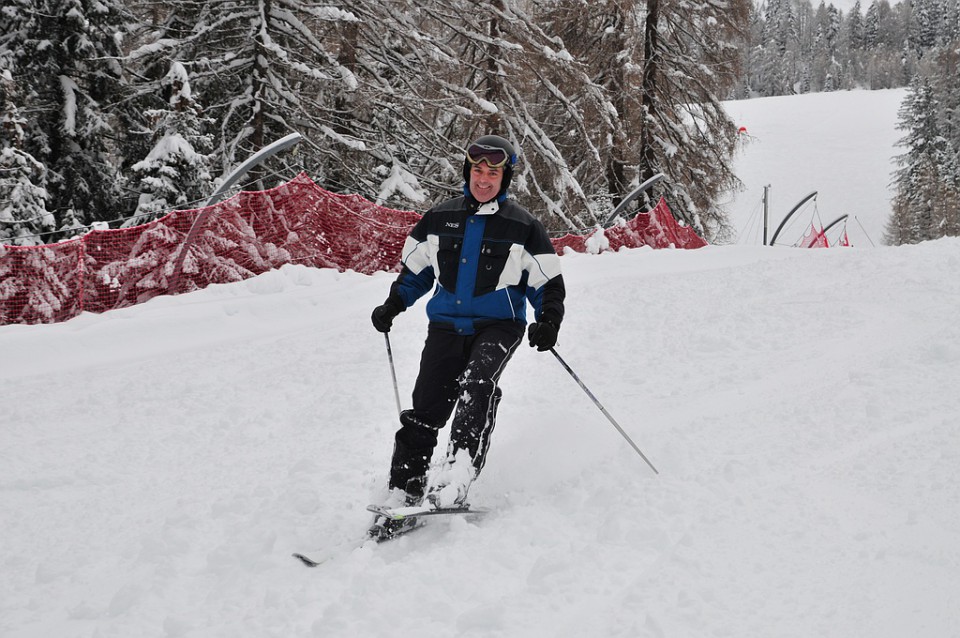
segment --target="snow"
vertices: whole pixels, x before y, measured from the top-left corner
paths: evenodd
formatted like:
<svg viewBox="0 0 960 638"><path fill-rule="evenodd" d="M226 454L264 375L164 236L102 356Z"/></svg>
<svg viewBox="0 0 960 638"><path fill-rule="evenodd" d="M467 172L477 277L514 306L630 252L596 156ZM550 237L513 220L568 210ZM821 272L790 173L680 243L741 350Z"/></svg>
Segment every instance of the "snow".
<svg viewBox="0 0 960 638"><path fill-rule="evenodd" d="M847 91L725 102L725 108L736 125L747 129L734 164L736 173L747 189L735 195L728 206L733 222L740 232L739 244L761 245L763 236L763 187L770 184L770 206L768 218L768 239L772 238L780 222L801 199L816 190L816 199L799 210L778 238L777 243L791 245L801 237L813 220L823 228L842 215L849 215L846 226L851 243L861 246L881 245L891 206L895 157L904 151L896 145L905 132L897 130L898 110L906 94L906 88L876 91ZM833 241L840 229L839 224L828 235Z"/></svg>
<svg viewBox="0 0 960 638"><path fill-rule="evenodd" d="M483 636L669 636L886 637L955 635L960 622L960 393L960 238L912 246L809 250L741 244L688 251L639 249L562 258L569 298L558 351L660 471L655 476L552 356L522 346L503 376L504 397L486 468L471 493L473 503L492 511L479 521L433 519L426 528L388 545L358 547L355 542L370 520L363 507L382 496L397 414L383 339L369 324L369 313L386 295L392 278L286 266L253 279L54 325L0 327L0 383L5 399L0 426L0 635L9 638L60 636ZM404 406L408 405L426 326L422 303L398 318L390 335ZM289 554L314 549L332 556L322 567L307 570ZM849 146L872 154L872 141ZM750 128L762 126L759 107Z"/></svg>
<svg viewBox="0 0 960 638"><path fill-rule="evenodd" d="M591 234L586 241L585 244L586 251L591 254L599 254L610 249L610 243L608 238L606 238L605 233L602 227L598 227L595 232Z"/></svg>
<svg viewBox="0 0 960 638"><path fill-rule="evenodd" d="M77 98L79 88L73 80L66 76L60 76L60 82L64 100L63 104L64 130L70 136L74 136L76 132Z"/></svg>
<svg viewBox="0 0 960 638"><path fill-rule="evenodd" d="M136 171L149 169L155 166L161 166L166 162L171 162L181 158L185 163L196 164L202 161L203 157L195 151L192 145L179 133L168 133L155 144L145 159L133 165L132 169Z"/></svg>
<svg viewBox="0 0 960 638"><path fill-rule="evenodd" d="M389 176L382 182L379 193L376 198L377 203L381 205L391 196L395 193L399 192L404 197L410 201L415 202L423 202L426 198L426 194L421 190L418 182L415 176L403 168L399 162L394 162L390 170Z"/></svg>
<svg viewBox="0 0 960 638"><path fill-rule="evenodd" d="M189 79L189 75L183 64L177 61L172 61L170 65L170 69L164 79L165 86L173 86L178 89L171 95L170 102L170 106L176 107L182 99L188 100L192 99L192 93Z"/></svg>

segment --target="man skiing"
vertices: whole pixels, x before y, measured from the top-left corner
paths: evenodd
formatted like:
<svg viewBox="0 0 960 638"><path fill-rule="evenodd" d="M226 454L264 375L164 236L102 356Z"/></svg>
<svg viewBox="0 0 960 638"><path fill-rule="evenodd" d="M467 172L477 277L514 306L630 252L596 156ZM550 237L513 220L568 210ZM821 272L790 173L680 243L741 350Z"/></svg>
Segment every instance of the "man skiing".
<svg viewBox="0 0 960 638"><path fill-rule="evenodd" d="M564 312L565 289L559 259L541 223L507 195L517 158L513 145L501 136L486 135L469 144L463 164L464 194L429 209L408 235L401 253L402 268L385 302L373 310L371 321L378 331L388 333L396 316L436 286L426 308L430 322L412 397L412 408L401 412L390 469L388 506L428 504L436 509L463 506L470 486L484 466L502 392L497 384L507 363L523 337L528 300L533 308L535 321L528 329L529 345L545 352L554 347ZM445 463L427 479L427 472L442 427L454 413Z"/></svg>

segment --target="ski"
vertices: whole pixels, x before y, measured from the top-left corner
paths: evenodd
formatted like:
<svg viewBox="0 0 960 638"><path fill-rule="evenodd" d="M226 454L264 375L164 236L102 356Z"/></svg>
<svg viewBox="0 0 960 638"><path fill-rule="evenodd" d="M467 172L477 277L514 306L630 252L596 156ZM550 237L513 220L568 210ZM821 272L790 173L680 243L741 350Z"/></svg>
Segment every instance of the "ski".
<svg viewBox="0 0 960 638"><path fill-rule="evenodd" d="M362 546L371 539L366 534L363 538L354 540L346 541L324 549L320 549L307 553L296 552L291 555L297 559L304 565L312 568L317 567L335 557Z"/></svg>
<svg viewBox="0 0 960 638"><path fill-rule="evenodd" d="M388 520L400 521L410 518L417 518L441 515L459 514L464 515L481 515L487 512L483 509L476 509L472 508L468 505L457 506L445 508L436 508L430 505L412 506L393 508L388 508L377 505L368 505L367 510L375 514L382 516Z"/></svg>
<svg viewBox="0 0 960 638"><path fill-rule="evenodd" d="M380 521L370 528L366 537L361 541L348 545L352 547L361 547L370 541L379 544L391 541L423 527L427 522L422 519L442 515L480 516L488 512L484 509L474 509L466 505L448 508L437 509L429 506L415 506L395 508L387 508L377 505L368 505L367 510L377 515ZM309 554L303 553L294 553L291 555L307 567L316 568L340 552L335 548L330 551Z"/></svg>
<svg viewBox="0 0 960 638"><path fill-rule="evenodd" d="M313 568L317 567L323 563L325 559L318 560L310 558L304 554L298 553L293 553L292 556L300 560L305 566Z"/></svg>

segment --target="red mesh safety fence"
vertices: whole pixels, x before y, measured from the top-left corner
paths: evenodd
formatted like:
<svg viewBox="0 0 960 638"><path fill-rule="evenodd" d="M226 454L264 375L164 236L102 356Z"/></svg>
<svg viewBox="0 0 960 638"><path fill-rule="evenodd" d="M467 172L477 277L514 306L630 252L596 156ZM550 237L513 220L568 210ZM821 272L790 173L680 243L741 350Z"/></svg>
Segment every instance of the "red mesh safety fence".
<svg viewBox="0 0 960 638"><path fill-rule="evenodd" d="M196 217L196 210L173 212L150 223L128 228L91 231L78 240L82 246L84 264L81 288L75 292L81 299L79 310L102 312L143 302L157 295L166 293L171 259ZM64 320L74 315L67 315L56 320Z"/></svg>
<svg viewBox="0 0 960 638"><path fill-rule="evenodd" d="M638 213L630 220L602 231L605 237L604 248L615 251L623 247L631 248L645 246L656 248L671 248L694 249L706 246L707 242L688 226L682 226L677 222L664 199L662 197L651 211ZM567 248L580 252L592 252L588 249L592 235L577 235L569 234L552 240L560 255Z"/></svg>
<svg viewBox="0 0 960 638"><path fill-rule="evenodd" d="M810 227L802 239L800 240L799 247L806 248L825 248L829 247L829 242L823 230L818 230L815 224L812 222Z"/></svg>
<svg viewBox="0 0 960 638"><path fill-rule="evenodd" d="M79 238L43 246L17 247L0 245L0 323L49 323L67 320L84 311L97 313L141 303L157 295L190 292L211 284L240 281L288 263L367 273L397 269L403 241L421 215L377 205L357 195L338 195L322 189L302 173L287 183L266 191L244 192L208 208L176 211L154 221L132 228L92 231ZM695 248L706 244L691 229L678 226L662 199L655 209L605 232L611 249L642 246ZM567 247L583 253L588 237L569 235L553 241L560 254Z"/></svg>
<svg viewBox="0 0 960 638"><path fill-rule="evenodd" d="M18 247L0 245L0 325L10 323L45 323L58 321L75 316L82 310L84 279L84 255L83 240L77 239L50 246Z"/></svg>

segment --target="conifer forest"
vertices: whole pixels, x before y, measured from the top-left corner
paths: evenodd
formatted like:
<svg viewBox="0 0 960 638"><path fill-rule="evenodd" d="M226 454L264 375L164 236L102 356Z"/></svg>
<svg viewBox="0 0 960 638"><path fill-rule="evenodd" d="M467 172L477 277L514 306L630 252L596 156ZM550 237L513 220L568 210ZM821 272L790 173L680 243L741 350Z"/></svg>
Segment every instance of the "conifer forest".
<svg viewBox="0 0 960 638"><path fill-rule="evenodd" d="M302 172L329 191L357 194L392 208L420 211L462 189L462 149L470 139L492 131L516 142L522 155L510 192L556 232L585 228L601 223L627 194L656 174L666 175L646 196L665 197L677 217L709 241L723 243L734 232L719 202L739 184L731 164L738 131L723 109L723 101L808 92L909 87L898 121L903 134L886 241L896 245L960 233L960 13L957 0L872 1L843 12L829 3L800 0L399 0L313 2L302 0L5 0L0 16L0 242L15 245L47 244L96 228L137 225L175 209L200 207L225 175L262 147L296 131L304 137L294 150L278 155L243 178L243 189L269 188Z"/></svg>

